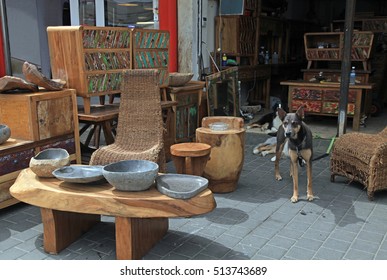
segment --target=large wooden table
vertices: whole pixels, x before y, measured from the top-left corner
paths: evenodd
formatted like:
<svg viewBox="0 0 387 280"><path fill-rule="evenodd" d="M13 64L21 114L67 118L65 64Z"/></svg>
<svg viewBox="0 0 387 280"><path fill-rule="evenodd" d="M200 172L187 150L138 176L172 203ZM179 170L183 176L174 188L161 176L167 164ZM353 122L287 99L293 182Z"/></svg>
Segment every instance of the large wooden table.
<svg viewBox="0 0 387 280"><path fill-rule="evenodd" d="M10 189L11 194L17 199L23 202L40 207L44 231L44 250L49 253L56 254L73 242L94 225L100 221L100 215L115 216L116 240L116 259L141 259L166 233L168 229L168 218L175 217L189 217L210 212L217 206L211 190L206 189L194 197L186 200L171 198L162 194L153 186L149 190L141 192L127 192L117 191L109 183L81 184L67 183L54 178L39 178L29 168L22 171Z"/></svg>

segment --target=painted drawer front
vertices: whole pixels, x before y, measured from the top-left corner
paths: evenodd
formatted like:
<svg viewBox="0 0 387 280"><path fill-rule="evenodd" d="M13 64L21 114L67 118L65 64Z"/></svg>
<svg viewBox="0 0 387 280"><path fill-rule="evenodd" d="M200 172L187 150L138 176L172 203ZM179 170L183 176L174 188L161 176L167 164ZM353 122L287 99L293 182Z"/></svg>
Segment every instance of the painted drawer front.
<svg viewBox="0 0 387 280"><path fill-rule="evenodd" d="M70 155L73 154L75 154L75 140L74 138L70 138L70 139L63 140L52 143L46 145L41 147L41 150L44 150L50 148L59 148L66 149Z"/></svg>
<svg viewBox="0 0 387 280"><path fill-rule="evenodd" d="M104 71L108 70L121 69L130 69L131 65L130 51L118 51L116 52L103 52L85 53L84 57L85 63L86 71L100 70Z"/></svg>
<svg viewBox="0 0 387 280"><path fill-rule="evenodd" d="M337 102L323 102L322 111L322 113L330 114L334 114L337 115L339 110L339 103ZM352 104L348 104L347 109L347 114L350 115L354 115L355 109L355 104L351 103Z"/></svg>
<svg viewBox="0 0 387 280"><path fill-rule="evenodd" d="M322 98L326 101L333 101L338 102L340 99L340 91L338 90L325 90L324 94L324 98ZM348 102L353 103L355 102L356 98L356 92L352 91L349 91L348 96Z"/></svg>
<svg viewBox="0 0 387 280"><path fill-rule="evenodd" d="M320 100L322 99L323 91L318 89L299 88L293 88L291 94L293 99L303 99L316 100Z"/></svg>
<svg viewBox="0 0 387 280"><path fill-rule="evenodd" d="M154 68L160 70L160 82L159 80L160 85L168 85L169 83L168 60L169 60L168 55L168 50L162 51L164 50L159 50L139 50L134 53L133 65L134 69L147 69Z"/></svg>
<svg viewBox="0 0 387 280"><path fill-rule="evenodd" d="M27 150L26 150L9 154L10 155L5 155L1 157L0 158L0 176L3 175L23 169L29 167L29 163L31 158L35 155L34 153L34 149L32 148Z"/></svg>
<svg viewBox="0 0 387 280"><path fill-rule="evenodd" d="M122 28L103 28L85 27L82 33L82 39L83 47L87 49L88 48L94 49L95 48L130 48L131 38L131 33L130 29Z"/></svg>
<svg viewBox="0 0 387 280"><path fill-rule="evenodd" d="M296 111L300 106L304 106L304 109L306 112L319 113L321 112L321 101L315 101L303 100L299 100L295 99L297 100L292 100L291 109L292 111Z"/></svg>
<svg viewBox="0 0 387 280"><path fill-rule="evenodd" d="M89 94L101 92L114 91L119 91L122 77L121 72L116 73L93 74L91 74L86 76L87 81L88 85L88 89L87 90Z"/></svg>

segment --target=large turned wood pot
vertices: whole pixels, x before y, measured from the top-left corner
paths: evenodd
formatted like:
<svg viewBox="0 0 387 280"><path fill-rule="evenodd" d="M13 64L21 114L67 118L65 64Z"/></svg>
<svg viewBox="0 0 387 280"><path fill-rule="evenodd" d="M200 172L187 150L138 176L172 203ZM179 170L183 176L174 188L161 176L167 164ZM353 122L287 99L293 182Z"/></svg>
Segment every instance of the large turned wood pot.
<svg viewBox="0 0 387 280"><path fill-rule="evenodd" d="M209 180L209 188L216 193L224 193L231 192L235 190L242 170L244 159L245 133L243 126L244 123L242 118L234 117L207 117L202 119L202 127L196 128L196 138L197 142L209 144L211 147L210 157L206 165L202 176ZM223 124L228 127L224 129Z"/></svg>

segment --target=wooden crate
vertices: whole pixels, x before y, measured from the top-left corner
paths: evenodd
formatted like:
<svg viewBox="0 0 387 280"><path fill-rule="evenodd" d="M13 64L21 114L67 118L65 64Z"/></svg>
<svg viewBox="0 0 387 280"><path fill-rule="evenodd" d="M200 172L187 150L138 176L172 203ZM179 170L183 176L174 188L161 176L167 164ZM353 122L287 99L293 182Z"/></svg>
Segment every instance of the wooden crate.
<svg viewBox="0 0 387 280"><path fill-rule="evenodd" d="M66 89L61 91L31 93L15 94L0 94L0 100L1 104L0 109L0 122L8 125L11 129L11 136L14 138L36 141L71 133L74 131L75 123L77 119L76 98L74 89Z"/></svg>

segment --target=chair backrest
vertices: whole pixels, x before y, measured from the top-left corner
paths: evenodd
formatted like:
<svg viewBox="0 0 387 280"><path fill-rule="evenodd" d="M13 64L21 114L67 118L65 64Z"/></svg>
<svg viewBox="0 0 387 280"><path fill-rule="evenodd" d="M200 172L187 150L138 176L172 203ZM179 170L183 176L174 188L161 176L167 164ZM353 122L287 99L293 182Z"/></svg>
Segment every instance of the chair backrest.
<svg viewBox="0 0 387 280"><path fill-rule="evenodd" d="M154 69L136 69L132 70L124 70L122 76L120 102L118 121L117 128L117 133L115 143L120 146L128 148L133 151L143 151L157 145L163 146L163 138L164 130L160 97L159 78L159 71Z"/></svg>

